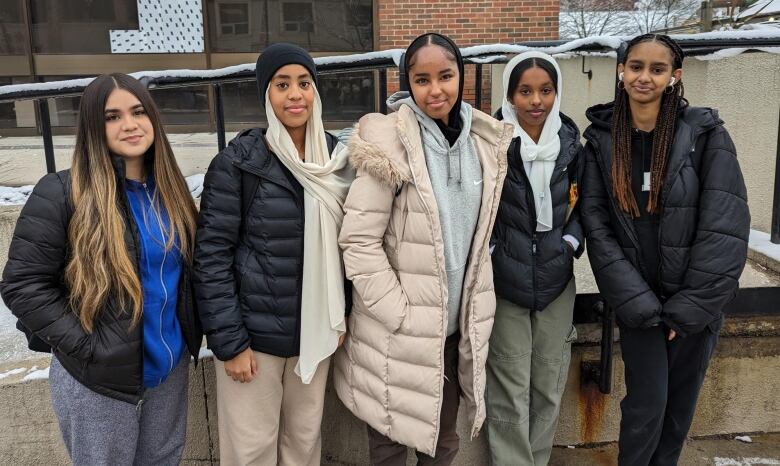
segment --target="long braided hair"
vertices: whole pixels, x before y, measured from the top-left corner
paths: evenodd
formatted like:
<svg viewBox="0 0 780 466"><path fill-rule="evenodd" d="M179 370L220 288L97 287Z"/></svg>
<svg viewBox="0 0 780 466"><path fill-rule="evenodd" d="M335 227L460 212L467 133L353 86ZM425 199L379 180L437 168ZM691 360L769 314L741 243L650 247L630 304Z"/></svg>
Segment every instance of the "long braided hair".
<svg viewBox="0 0 780 466"><path fill-rule="evenodd" d="M612 168L613 192L620 208L635 217L641 216L632 188L631 168L632 164L631 143L631 118L627 91L618 83L619 90L615 99L612 123ZM646 211L652 213L658 213L660 209L660 194L666 169L668 157L671 147L680 103L685 102L683 82L679 80L671 88L667 87L663 93L654 131L652 146L651 181L650 194ZM667 35L655 34L645 34L636 37L629 42L622 64L625 64L632 48L638 44L646 42L658 42L666 46L672 54L674 71L682 67L684 53L677 43Z"/></svg>

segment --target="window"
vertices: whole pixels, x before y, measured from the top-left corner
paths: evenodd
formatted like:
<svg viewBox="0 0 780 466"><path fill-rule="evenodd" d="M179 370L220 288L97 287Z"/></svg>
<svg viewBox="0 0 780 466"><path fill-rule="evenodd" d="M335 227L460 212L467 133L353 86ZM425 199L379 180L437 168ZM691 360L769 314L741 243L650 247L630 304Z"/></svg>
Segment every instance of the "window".
<svg viewBox="0 0 780 466"><path fill-rule="evenodd" d="M313 4L308 2L286 2L282 4L282 31L287 32L314 33L314 23Z"/></svg>
<svg viewBox="0 0 780 466"><path fill-rule="evenodd" d="M321 96L323 107L323 120L330 121L354 122L367 113L375 111L375 83L372 72L357 72L345 74L320 76L319 82L319 92ZM241 83L228 83L223 86L223 105L226 123L248 123L265 126L265 110L260 104L256 82L243 82Z"/></svg>
<svg viewBox="0 0 780 466"><path fill-rule="evenodd" d="M19 0L0 0L0 55L23 55L27 53L26 48L27 38Z"/></svg>
<svg viewBox="0 0 780 466"><path fill-rule="evenodd" d="M249 3L219 3L218 7L219 35L248 35L250 30L249 25Z"/></svg>
<svg viewBox="0 0 780 466"><path fill-rule="evenodd" d="M78 54L111 53L110 30L139 29L138 0L30 0L34 53L57 54Z"/></svg>
<svg viewBox="0 0 780 466"><path fill-rule="evenodd" d="M30 100L21 100L13 102L0 103L0 129L26 127L35 127L35 116L34 101ZM0 85L6 85L26 83L30 81L29 76L22 76L18 77L0 77Z"/></svg>
<svg viewBox="0 0 780 466"><path fill-rule="evenodd" d="M289 42L297 44L312 52L361 52L373 50L373 0L316 0L316 2L300 0L205 0L208 13L210 50L215 53L226 52L245 52L258 53L271 44L278 42Z"/></svg>

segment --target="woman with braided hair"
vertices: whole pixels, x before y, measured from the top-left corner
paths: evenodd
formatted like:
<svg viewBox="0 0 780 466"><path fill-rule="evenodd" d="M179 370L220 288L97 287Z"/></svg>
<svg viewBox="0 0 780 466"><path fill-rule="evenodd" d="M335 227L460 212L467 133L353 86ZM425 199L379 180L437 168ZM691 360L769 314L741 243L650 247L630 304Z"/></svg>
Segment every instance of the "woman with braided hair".
<svg viewBox="0 0 780 466"><path fill-rule="evenodd" d="M627 391L621 405L622 416L619 443L620 466L676 465L693 418L697 397L723 321L722 309L735 295L746 258L750 218L745 187L733 144L715 109L691 107L683 97L682 69L683 51L670 37L662 35L647 34L633 38L618 69L618 92L614 102L588 108L587 115L592 125L583 133L586 139L581 214L587 240L588 254L600 292L617 315Z"/></svg>

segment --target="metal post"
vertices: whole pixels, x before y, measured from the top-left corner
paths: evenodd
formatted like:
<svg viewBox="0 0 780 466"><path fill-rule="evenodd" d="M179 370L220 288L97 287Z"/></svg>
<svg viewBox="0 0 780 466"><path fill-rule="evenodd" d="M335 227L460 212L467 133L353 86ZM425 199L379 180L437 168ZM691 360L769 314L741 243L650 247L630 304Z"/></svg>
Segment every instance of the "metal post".
<svg viewBox="0 0 780 466"><path fill-rule="evenodd" d="M216 83L212 85L214 97L214 102L216 121L216 129L218 141L218 150L221 151L226 148L225 125L223 102L221 88L220 84Z"/></svg>
<svg viewBox="0 0 780 466"><path fill-rule="evenodd" d="M56 168L54 154L50 116L47 99L36 99L41 126L41 134L43 138L44 149L47 171L47 173L56 173Z"/></svg>
<svg viewBox="0 0 780 466"><path fill-rule="evenodd" d="M379 72L379 112L383 114L387 114L387 70L382 68Z"/></svg>
<svg viewBox="0 0 780 466"><path fill-rule="evenodd" d="M700 9L701 23L701 32L708 32L712 31L713 23L713 8L712 4L709 0L701 1Z"/></svg>
<svg viewBox="0 0 780 466"><path fill-rule="evenodd" d="M772 212L771 233L771 242L775 244L780 244L780 115L778 118L778 135L776 151L776 165L775 172L774 195Z"/></svg>
<svg viewBox="0 0 780 466"><path fill-rule="evenodd" d="M475 108L481 110L482 98L482 64L476 64L475 91Z"/></svg>

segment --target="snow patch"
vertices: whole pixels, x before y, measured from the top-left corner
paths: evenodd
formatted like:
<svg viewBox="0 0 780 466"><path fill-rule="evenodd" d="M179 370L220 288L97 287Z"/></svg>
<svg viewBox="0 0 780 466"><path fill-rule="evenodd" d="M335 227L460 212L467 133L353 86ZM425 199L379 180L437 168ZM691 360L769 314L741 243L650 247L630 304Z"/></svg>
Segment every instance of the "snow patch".
<svg viewBox="0 0 780 466"><path fill-rule="evenodd" d="M205 347L201 347L199 351L198 358L200 360L214 357L214 356L213 352L209 349Z"/></svg>
<svg viewBox="0 0 780 466"><path fill-rule="evenodd" d="M0 186L0 206L9 205L21 205L25 204L35 186L29 185L20 187L8 187ZM199 198L203 190L204 174L196 174L185 178L189 190L193 198Z"/></svg>
<svg viewBox="0 0 780 466"><path fill-rule="evenodd" d="M6 187L0 186L0 205L15 205L24 204L31 193L34 186L30 185L19 187Z"/></svg>
<svg viewBox="0 0 780 466"><path fill-rule="evenodd" d="M0 373L0 380L1 380L7 377L25 372L29 371L28 370L27 368L15 368L2 373Z"/></svg>
<svg viewBox="0 0 780 466"><path fill-rule="evenodd" d="M763 0L755 3L738 14L737 19L741 19L756 15L767 15L780 13L780 0Z"/></svg>
<svg viewBox="0 0 780 466"><path fill-rule="evenodd" d="M738 458L730 458L714 457L715 466L773 466L780 465L780 460L768 458L749 457L749 458L744 457Z"/></svg>
<svg viewBox="0 0 780 466"><path fill-rule="evenodd" d="M196 174L185 178L188 188L193 198L199 198L203 190L203 186L205 174Z"/></svg>
<svg viewBox="0 0 780 466"><path fill-rule="evenodd" d="M42 369L37 371L37 366L33 366L30 370L30 372L21 380L26 381L44 379L49 379L49 368Z"/></svg>
<svg viewBox="0 0 780 466"><path fill-rule="evenodd" d="M751 443L753 442L751 437L749 436L737 436L736 435L735 440L746 443Z"/></svg>
<svg viewBox="0 0 780 466"><path fill-rule="evenodd" d="M349 64L365 60L384 59L392 59L397 67L400 63L400 59L405 50L403 49L390 49L390 50L353 54L324 57L317 57L313 59L316 65Z"/></svg>
<svg viewBox="0 0 780 466"><path fill-rule="evenodd" d="M693 58L704 61L715 60L734 57L748 50L757 50L763 52L775 54L780 54L780 47L761 47L752 49L742 48L735 48L723 49L708 55L694 56Z"/></svg>

